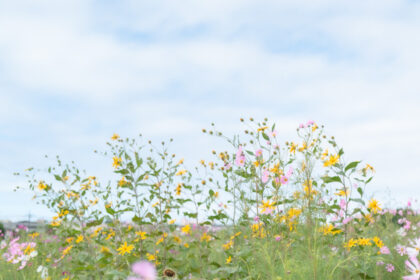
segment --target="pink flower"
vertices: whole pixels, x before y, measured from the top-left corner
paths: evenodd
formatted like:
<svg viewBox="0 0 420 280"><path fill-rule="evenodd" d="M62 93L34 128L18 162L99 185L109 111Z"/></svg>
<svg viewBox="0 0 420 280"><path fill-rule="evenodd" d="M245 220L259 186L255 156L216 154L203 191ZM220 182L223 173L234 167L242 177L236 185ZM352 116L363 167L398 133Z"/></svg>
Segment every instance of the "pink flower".
<svg viewBox="0 0 420 280"><path fill-rule="evenodd" d="M287 184L289 179L287 179L289 178L283 175L281 175L280 180L281 184Z"/></svg>
<svg viewBox="0 0 420 280"><path fill-rule="evenodd" d="M265 183L269 180L269 172L268 170L264 170L262 176L262 182Z"/></svg>
<svg viewBox="0 0 420 280"><path fill-rule="evenodd" d="M352 217L347 217L343 219L343 225L347 224L348 223L352 220Z"/></svg>
<svg viewBox="0 0 420 280"><path fill-rule="evenodd" d="M417 238L417 239L410 241L410 247L407 247L407 252L410 257L417 257L419 253L420 249L420 238Z"/></svg>
<svg viewBox="0 0 420 280"><path fill-rule="evenodd" d="M138 275L135 277L130 277L126 280L155 280L157 276L156 270L154 265L151 263L147 261L139 261L141 262L137 262L132 265L132 269L133 273Z"/></svg>
<svg viewBox="0 0 420 280"><path fill-rule="evenodd" d="M272 137L276 137L278 133L276 130L273 130L271 133Z"/></svg>
<svg viewBox="0 0 420 280"><path fill-rule="evenodd" d="M377 261L376 265L379 266L384 265L384 262L382 261Z"/></svg>
<svg viewBox="0 0 420 280"><path fill-rule="evenodd" d="M255 222L259 222L259 216L255 216L254 219Z"/></svg>
<svg viewBox="0 0 420 280"><path fill-rule="evenodd" d="M345 199L341 199L340 202L340 206L341 210L345 210L346 208L346 204L347 204Z"/></svg>
<svg viewBox="0 0 420 280"><path fill-rule="evenodd" d="M390 272L394 271L395 268L394 267L392 264L388 264L386 265L386 269L389 273Z"/></svg>
<svg viewBox="0 0 420 280"><path fill-rule="evenodd" d="M418 260L414 257L410 257L410 259L405 262L406 266L407 269L414 274L407 276L403 276L403 280L418 280L420 277L420 265Z"/></svg>
<svg viewBox="0 0 420 280"><path fill-rule="evenodd" d="M263 152L263 150L261 149L257 149L259 150L255 151L255 156L258 157L262 156Z"/></svg>
<svg viewBox="0 0 420 280"><path fill-rule="evenodd" d="M293 167L291 166L290 166L286 175L289 179L292 175L294 171Z"/></svg>
<svg viewBox="0 0 420 280"><path fill-rule="evenodd" d="M312 120L311 120L307 122L306 125L307 126L313 125L315 122Z"/></svg>
<svg viewBox="0 0 420 280"><path fill-rule="evenodd" d="M243 154L242 150L242 146L239 146L238 150L236 154L235 164L238 166L244 166L245 160L245 156Z"/></svg>
<svg viewBox="0 0 420 280"><path fill-rule="evenodd" d="M380 253L386 255L390 254L390 251L388 247L384 246L380 248Z"/></svg>
<svg viewBox="0 0 420 280"><path fill-rule="evenodd" d="M281 236L280 235L276 235L275 238L276 241L280 241L281 240Z"/></svg>
<svg viewBox="0 0 420 280"><path fill-rule="evenodd" d="M397 245L395 249L397 250L398 254L400 254L402 256L407 254L407 250L406 247L405 247L401 245Z"/></svg>

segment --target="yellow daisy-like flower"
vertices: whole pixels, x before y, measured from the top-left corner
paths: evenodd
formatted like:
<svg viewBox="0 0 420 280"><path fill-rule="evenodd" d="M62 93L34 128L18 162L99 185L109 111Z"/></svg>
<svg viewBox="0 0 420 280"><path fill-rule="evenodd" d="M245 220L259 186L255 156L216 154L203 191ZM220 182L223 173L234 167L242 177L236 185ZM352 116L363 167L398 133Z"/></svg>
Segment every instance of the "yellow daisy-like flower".
<svg viewBox="0 0 420 280"><path fill-rule="evenodd" d="M178 183L177 187L176 188L176 195L178 195L178 197L181 193L181 191L182 183Z"/></svg>
<svg viewBox="0 0 420 280"><path fill-rule="evenodd" d="M127 242L123 242L125 243L123 244L116 250L119 251L118 255L125 255L127 252L129 255L134 248L134 245L127 245Z"/></svg>
<svg viewBox="0 0 420 280"><path fill-rule="evenodd" d="M180 170L174 175L178 176L181 176L187 173L187 170L183 169L184 170Z"/></svg>
<svg viewBox="0 0 420 280"><path fill-rule="evenodd" d="M111 138L111 140L118 140L120 137L118 134L114 133Z"/></svg>
<svg viewBox="0 0 420 280"><path fill-rule="evenodd" d="M327 159L329 160L324 161L324 167L328 167L336 164L337 163L338 163L340 157L337 153L336 155L332 155Z"/></svg>
<svg viewBox="0 0 420 280"><path fill-rule="evenodd" d="M231 263L232 259L230 255L226 260L226 264L227 264Z"/></svg>
<svg viewBox="0 0 420 280"><path fill-rule="evenodd" d="M185 226L181 228L181 232L182 232L188 235L191 233L191 226L189 224L185 225Z"/></svg>
<svg viewBox="0 0 420 280"><path fill-rule="evenodd" d="M171 220L167 223L171 225L174 224L176 220L174 219Z"/></svg>
<svg viewBox="0 0 420 280"><path fill-rule="evenodd" d="M42 181L40 181L38 185L38 189L42 191L43 190L47 189L47 185Z"/></svg>
<svg viewBox="0 0 420 280"><path fill-rule="evenodd" d="M292 141L289 152L295 154L296 152L296 148L299 146L293 142Z"/></svg>
<svg viewBox="0 0 420 280"><path fill-rule="evenodd" d="M145 240L147 237L147 232L141 231L136 231L135 234L138 235L141 240Z"/></svg>
<svg viewBox="0 0 420 280"><path fill-rule="evenodd" d="M123 160L119 157L114 156L113 159L113 164L112 164L114 168L117 168L121 166L122 161Z"/></svg>
<svg viewBox="0 0 420 280"><path fill-rule="evenodd" d="M119 180L118 185L120 187L121 187L127 184L128 183L125 178L124 176Z"/></svg>
<svg viewBox="0 0 420 280"><path fill-rule="evenodd" d="M76 240L76 243L79 243L83 241L84 239L83 235L79 235Z"/></svg>
<svg viewBox="0 0 420 280"><path fill-rule="evenodd" d="M209 235L205 232L204 232L200 239L202 241L210 242L209 241L211 240L211 236Z"/></svg>
<svg viewBox="0 0 420 280"><path fill-rule="evenodd" d="M380 205L378 201L374 199L372 199L369 201L368 208L370 212L374 212L376 214L379 210L380 212L381 208Z"/></svg>

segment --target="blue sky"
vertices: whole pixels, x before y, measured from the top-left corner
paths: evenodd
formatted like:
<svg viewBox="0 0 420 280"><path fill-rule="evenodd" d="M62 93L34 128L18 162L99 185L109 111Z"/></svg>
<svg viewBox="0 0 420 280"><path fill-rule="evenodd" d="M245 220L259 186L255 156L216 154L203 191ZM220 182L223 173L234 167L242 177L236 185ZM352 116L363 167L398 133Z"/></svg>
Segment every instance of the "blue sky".
<svg viewBox="0 0 420 280"><path fill-rule="evenodd" d="M111 170L104 159L92 153L94 149L105 149L104 143L115 132L128 137L140 133L152 139L175 138L174 151L191 162L207 156L202 147L220 144L200 134L201 129L214 122L228 134L239 132L238 119L244 116L267 117L277 122L286 140L294 137L294 129L299 123L312 119L325 126L344 148L349 159L363 159L377 168L377 174L370 190L390 203L420 196L417 175L420 171L420 109L420 56L419 50L420 6L419 1L334 1L330 0L294 1L75 1L30 0L0 1L0 218L20 219L30 211L38 218L51 215L46 209L31 202L31 193L13 193L15 185L25 185L24 179L11 175L30 166L47 166L49 162L42 156L60 154L64 160L72 160L96 175L106 177Z"/></svg>

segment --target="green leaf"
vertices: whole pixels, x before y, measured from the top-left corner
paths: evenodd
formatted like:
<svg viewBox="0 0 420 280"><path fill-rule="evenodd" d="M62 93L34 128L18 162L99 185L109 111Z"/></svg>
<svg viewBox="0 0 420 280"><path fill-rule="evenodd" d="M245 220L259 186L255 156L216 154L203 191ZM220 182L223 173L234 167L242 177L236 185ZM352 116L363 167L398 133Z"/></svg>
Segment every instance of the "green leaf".
<svg viewBox="0 0 420 280"><path fill-rule="evenodd" d="M358 186L357 190L360 195L363 196L363 191L360 186L359 188Z"/></svg>
<svg viewBox="0 0 420 280"><path fill-rule="evenodd" d="M356 161L349 163L345 168L345 172L346 172L350 169L354 169L360 162L361 161Z"/></svg>
<svg viewBox="0 0 420 280"><path fill-rule="evenodd" d="M342 183L341 179L337 176L332 177L326 176L327 177L322 177L323 181L326 183L330 183L335 182Z"/></svg>
<svg viewBox="0 0 420 280"><path fill-rule="evenodd" d="M262 131L262 135L265 140L269 141L269 137L263 132Z"/></svg>

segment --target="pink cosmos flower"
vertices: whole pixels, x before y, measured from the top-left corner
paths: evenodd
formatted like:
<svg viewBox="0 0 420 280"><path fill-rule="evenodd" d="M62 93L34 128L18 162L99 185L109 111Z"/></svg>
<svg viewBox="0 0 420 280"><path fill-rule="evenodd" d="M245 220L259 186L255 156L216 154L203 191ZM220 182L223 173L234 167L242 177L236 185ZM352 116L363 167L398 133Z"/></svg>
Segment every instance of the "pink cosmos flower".
<svg viewBox="0 0 420 280"><path fill-rule="evenodd" d="M293 167L291 166L290 166L287 173L286 174L286 175L289 179L292 175L294 171Z"/></svg>
<svg viewBox="0 0 420 280"><path fill-rule="evenodd" d="M299 128L304 128L305 127L303 123L301 123L300 125L299 123Z"/></svg>
<svg viewBox="0 0 420 280"><path fill-rule="evenodd" d="M388 247L384 246L380 248L380 253L386 255L390 254L390 251Z"/></svg>
<svg viewBox="0 0 420 280"><path fill-rule="evenodd" d="M352 217L347 217L343 219L343 225L347 224L348 223L352 220Z"/></svg>
<svg viewBox="0 0 420 280"><path fill-rule="evenodd" d="M288 177L287 177L283 175L281 175L280 180L281 184L287 184L289 180Z"/></svg>
<svg viewBox="0 0 420 280"><path fill-rule="evenodd" d="M128 277L128 279L126 280L155 280L157 276L156 270L154 265L151 263L147 261L139 261L141 262L137 262L132 265L132 272L138 276L134 277Z"/></svg>
<svg viewBox="0 0 420 280"><path fill-rule="evenodd" d="M254 219L255 222L259 222L259 216L255 216Z"/></svg>
<svg viewBox="0 0 420 280"><path fill-rule="evenodd" d="M408 269L412 274L413 275L403 276L403 280L419 280L420 276L420 265L418 259L415 257L410 257L410 259L405 262L407 270Z"/></svg>
<svg viewBox="0 0 420 280"><path fill-rule="evenodd" d="M401 245L398 245L394 248L397 250L398 254L400 254L402 256L407 254L407 250L406 247Z"/></svg>
<svg viewBox="0 0 420 280"><path fill-rule="evenodd" d="M345 199L341 199L340 202L340 206L341 210L345 210L346 208L346 204L347 204Z"/></svg>
<svg viewBox="0 0 420 280"><path fill-rule="evenodd" d="M269 172L268 170L264 170L262 176L262 182L265 183L269 180Z"/></svg>
<svg viewBox="0 0 420 280"><path fill-rule="evenodd" d="M386 265L386 269L389 273L390 272L394 271L395 268L394 267L392 264L388 264Z"/></svg>
<svg viewBox="0 0 420 280"><path fill-rule="evenodd" d="M420 249L420 238L418 238L409 242L410 246L411 247L407 247L407 252L410 257L417 257L419 253Z"/></svg>
<svg viewBox="0 0 420 280"><path fill-rule="evenodd" d="M262 156L263 152L263 150L261 149L257 149L259 150L255 151L255 156L258 157Z"/></svg>
<svg viewBox="0 0 420 280"><path fill-rule="evenodd" d="M242 146L239 146L238 150L236 154L235 164L238 166L244 166L245 160L245 156L243 155Z"/></svg>
<svg viewBox="0 0 420 280"><path fill-rule="evenodd" d="M307 126L313 125L315 122L312 120L311 120L307 122L306 125Z"/></svg>

